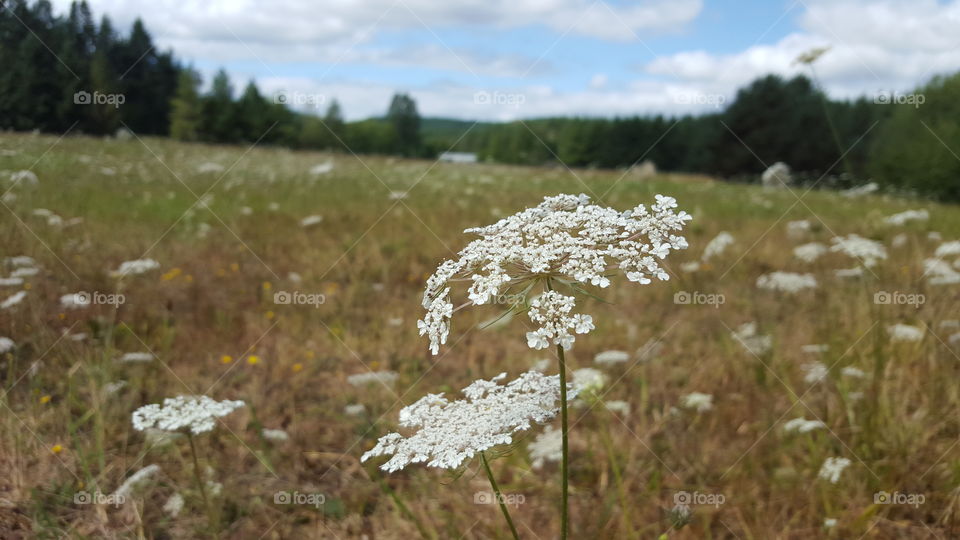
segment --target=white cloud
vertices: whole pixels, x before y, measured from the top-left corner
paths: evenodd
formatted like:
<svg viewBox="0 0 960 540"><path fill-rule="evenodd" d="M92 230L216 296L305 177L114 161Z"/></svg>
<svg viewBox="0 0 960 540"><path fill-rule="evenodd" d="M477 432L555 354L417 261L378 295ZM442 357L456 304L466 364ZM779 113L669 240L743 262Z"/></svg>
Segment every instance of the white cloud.
<svg viewBox="0 0 960 540"><path fill-rule="evenodd" d="M868 2L848 0L838 2L807 0L808 8L799 17L801 31L793 33L770 45L756 45L735 54L719 55L701 51L682 52L660 58L645 66L648 73L700 85L703 91L732 93L735 89L764 74L773 73L789 76L809 72L807 67L795 64L798 55L816 47L829 46L830 50L815 63L817 74L830 94L837 97L872 95L885 90L907 91L924 82L933 75L960 69L960 38L957 29L960 25L960 1L942 4L933 0Z"/></svg>

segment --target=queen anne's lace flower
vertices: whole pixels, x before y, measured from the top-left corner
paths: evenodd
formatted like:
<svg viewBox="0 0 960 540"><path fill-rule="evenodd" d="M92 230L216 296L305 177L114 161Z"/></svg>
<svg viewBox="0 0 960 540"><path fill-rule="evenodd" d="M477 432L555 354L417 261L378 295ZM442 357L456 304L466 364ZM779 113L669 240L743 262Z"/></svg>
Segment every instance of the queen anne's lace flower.
<svg viewBox="0 0 960 540"><path fill-rule="evenodd" d="M924 335L924 330L918 327L899 323L898 324L890 325L887 329L892 341L897 342L916 342L922 340Z"/></svg>
<svg viewBox="0 0 960 540"><path fill-rule="evenodd" d="M163 405L151 404L140 407L132 415L132 422L135 430L144 431L150 428L157 428L166 432L189 431L194 434L201 434L212 430L215 426L216 419L228 415L237 409L245 406L244 401L234 400L216 401L206 396L180 396L164 399Z"/></svg>
<svg viewBox="0 0 960 540"><path fill-rule="evenodd" d="M950 241L942 244L935 250L935 257L940 258L951 256L960 255L960 241Z"/></svg>
<svg viewBox="0 0 960 540"><path fill-rule="evenodd" d="M628 352L616 350L608 350L597 354L594 359L594 362L601 365L612 365L626 362L631 358Z"/></svg>
<svg viewBox="0 0 960 540"><path fill-rule="evenodd" d="M768 335L762 335L757 333L757 326L755 322L748 322L739 326L737 330L731 333L732 337L746 349L750 353L758 356L764 354L769 351L772 346L772 338Z"/></svg>
<svg viewBox="0 0 960 540"><path fill-rule="evenodd" d="M11 350L16 346L14 341L8 337L0 336L0 354L5 353Z"/></svg>
<svg viewBox="0 0 960 540"><path fill-rule="evenodd" d="M610 284L609 273L619 270L631 281L646 285L653 278L668 280L670 275L658 264L673 250L687 248L686 239L676 234L691 217L684 211L677 212L674 198L656 195L656 203L648 210L643 204L625 212L590 204L587 195L546 197L539 205L503 219L493 225L465 230L480 236L460 252L457 259L444 261L427 281L423 304L428 314L417 324L421 335L427 335L432 353L438 354L440 345L446 342L454 307L450 299L450 281L461 277L472 282L467 291L470 302L477 305L487 304L511 288L525 295L537 281L571 285L575 283L606 287ZM544 348L551 342L565 346L572 344L573 338L569 331L584 333L592 329L592 321L586 315L571 315L573 297L556 294L539 298L535 322L542 322L541 328L527 335L531 348Z"/></svg>
<svg viewBox="0 0 960 540"><path fill-rule="evenodd" d="M826 424L819 420L808 420L802 417L798 417L784 423L783 428L786 433L807 433L818 429L822 429L826 428Z"/></svg>
<svg viewBox="0 0 960 540"><path fill-rule="evenodd" d="M722 255L730 245L734 244L734 238L730 233L723 231L725 232L721 232L706 245L701 260L706 262L715 257Z"/></svg>
<svg viewBox="0 0 960 540"><path fill-rule="evenodd" d="M758 288L789 293L793 294L805 289L816 288L817 284L815 277L811 274L801 274L789 272L776 271L771 273L763 275L758 278L756 283Z"/></svg>
<svg viewBox="0 0 960 540"><path fill-rule="evenodd" d="M929 212L925 209L921 209L917 210L909 210L889 216L884 219L885 223L890 225L901 226L910 221L927 221L929 218Z"/></svg>
<svg viewBox="0 0 960 540"><path fill-rule="evenodd" d="M113 494L119 502L123 502L149 483L153 476L158 475L161 471L159 466L155 464L151 464L141 469L126 479Z"/></svg>
<svg viewBox="0 0 960 540"><path fill-rule="evenodd" d="M505 385L497 383L506 376L504 372L490 380L478 380L463 389L466 400L449 401L441 394L429 394L400 411L399 424L404 427L417 428L415 433L407 437L395 432L381 437L376 446L362 456L361 461L383 455L393 455L391 459L381 466L382 471L394 472L414 463L425 463L431 467L454 469L478 453L498 445L511 443L515 432L529 429L533 422L542 423L554 417L559 410L560 385L558 376L548 376L535 371L529 371ZM568 398L574 397L577 391L568 384Z"/></svg>
<svg viewBox="0 0 960 540"><path fill-rule="evenodd" d="M711 410L713 407L713 395L697 392L691 392L681 398L681 403L684 408L696 410L698 412L705 412Z"/></svg>
<svg viewBox="0 0 960 540"><path fill-rule="evenodd" d="M811 362L801 366L801 368L804 373L804 382L811 384L816 384L827 378L829 374L829 370L827 366L820 362Z"/></svg>
<svg viewBox="0 0 960 540"><path fill-rule="evenodd" d="M797 246L793 251L794 257L804 262L809 263L813 262L828 251L828 248L823 244L817 242L813 242Z"/></svg>
<svg viewBox="0 0 960 540"><path fill-rule="evenodd" d="M855 234L851 234L845 237L836 237L831 240L832 245L830 250L834 252L840 252L850 257L856 258L861 261L863 265L869 268L874 266L878 260L885 260L887 257L887 252L885 246L879 242L861 237Z"/></svg>
<svg viewBox="0 0 960 540"><path fill-rule="evenodd" d="M562 459L562 431L556 430L551 426L547 426L544 431L535 438L535 440L528 445L528 449L531 460L531 465L533 469L541 469L546 462L550 461L557 462Z"/></svg>
<svg viewBox="0 0 960 540"><path fill-rule="evenodd" d="M824 462L818 474L820 478L828 481L834 484L838 483L841 473L852 463L849 459L841 457L828 457Z"/></svg>
<svg viewBox="0 0 960 540"><path fill-rule="evenodd" d="M160 264L156 261L152 259L136 259L138 260L126 261L124 262L115 270L111 274L114 278L124 277L130 275L137 275L142 274L160 267Z"/></svg>

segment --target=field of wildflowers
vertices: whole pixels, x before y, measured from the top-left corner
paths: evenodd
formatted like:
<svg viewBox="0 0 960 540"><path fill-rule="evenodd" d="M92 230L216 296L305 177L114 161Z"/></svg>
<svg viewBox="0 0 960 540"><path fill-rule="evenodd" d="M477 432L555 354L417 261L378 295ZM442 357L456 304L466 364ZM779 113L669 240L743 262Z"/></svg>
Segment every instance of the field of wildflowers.
<svg viewBox="0 0 960 540"><path fill-rule="evenodd" d="M186 145L161 139L0 135L0 378L0 538L558 538L705 538L948 538L960 535L960 385L960 211L954 206L854 193L728 184L701 177L664 174L641 181L618 172L457 164L255 148Z"/></svg>

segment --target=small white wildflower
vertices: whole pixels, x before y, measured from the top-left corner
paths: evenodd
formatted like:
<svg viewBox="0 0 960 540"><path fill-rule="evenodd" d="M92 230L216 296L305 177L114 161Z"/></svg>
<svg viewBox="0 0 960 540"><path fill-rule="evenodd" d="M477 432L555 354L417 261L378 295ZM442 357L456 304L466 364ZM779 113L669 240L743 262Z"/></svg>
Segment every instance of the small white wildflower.
<svg viewBox="0 0 960 540"><path fill-rule="evenodd" d="M426 462L427 466L454 469L478 453L495 446L512 443L515 432L529 429L533 423L542 423L554 417L559 411L560 385L558 376L547 376L535 371L529 371L505 385L498 384L507 374L503 373L490 380L478 380L462 390L467 400L449 401L440 394L429 394L400 411L399 424L404 427L419 429L407 438L398 433L390 433L380 438L376 446L362 456L361 461L383 455L394 456L380 468L390 473L399 470L410 464ZM575 397L576 389L570 388L570 397Z"/></svg>
<svg viewBox="0 0 960 540"><path fill-rule="evenodd" d="M84 308L89 306L91 303L90 297L83 293L72 293L60 297L60 303L62 308L71 310Z"/></svg>
<svg viewBox="0 0 960 540"><path fill-rule="evenodd" d="M715 257L722 255L726 250L730 246L735 242L734 237L729 233L724 231L720 233L709 242L704 249L701 259L704 263Z"/></svg>
<svg viewBox="0 0 960 540"><path fill-rule="evenodd" d="M942 258L950 256L955 256L960 255L960 240L955 241L951 241L941 244L935 251L934 256L938 258Z"/></svg>
<svg viewBox="0 0 960 540"><path fill-rule="evenodd" d="M132 415L132 423L135 430L142 431L153 427L166 431L176 432L183 430L195 434L200 434L210 431L215 427L217 418L225 416L246 405L243 401L235 400L216 401L206 396L178 396L164 399L163 404L151 404L140 407Z"/></svg>
<svg viewBox="0 0 960 540"><path fill-rule="evenodd" d="M829 373L827 366L820 362L813 362L802 365L801 368L804 373L804 381L809 384L816 384L826 379Z"/></svg>
<svg viewBox="0 0 960 540"><path fill-rule="evenodd" d="M924 335L924 330L914 326L899 323L887 327L888 332L893 342L916 342L922 340Z"/></svg>
<svg viewBox="0 0 960 540"><path fill-rule="evenodd" d="M11 188L15 187L20 184L31 187L36 187L39 183L37 175L33 172L29 170L22 170L11 173L10 178Z"/></svg>
<svg viewBox="0 0 960 540"><path fill-rule="evenodd" d="M904 225L908 222L913 221L927 221L929 218L929 212L925 209L921 209L917 210L909 210L889 216L884 219L884 223L889 225L900 226Z"/></svg>
<svg viewBox="0 0 960 540"><path fill-rule="evenodd" d="M127 382L123 380L119 380L119 381L107 383L104 387L104 393L109 396L115 394L126 386Z"/></svg>
<svg viewBox="0 0 960 540"><path fill-rule="evenodd" d="M223 487L222 483L211 480L207 480L206 485L207 491L211 496L216 497L221 495Z"/></svg>
<svg viewBox="0 0 960 540"><path fill-rule="evenodd" d="M323 217L319 215L311 215L304 218L300 221L300 226L305 228L313 226L318 224L323 221Z"/></svg>
<svg viewBox="0 0 960 540"><path fill-rule="evenodd" d="M700 413L708 411L713 408L713 395L697 392L692 392L681 397L681 404L684 408L693 409Z"/></svg>
<svg viewBox="0 0 960 540"><path fill-rule="evenodd" d="M139 275L156 269L160 267L160 264L156 261L152 259L136 259L138 260L127 261L123 262L117 269L111 272L111 276L117 278L124 277L130 275Z"/></svg>
<svg viewBox="0 0 960 540"><path fill-rule="evenodd" d="M378 371L376 372L369 372L354 374L347 377L347 382L356 387L361 387L366 386L372 383L378 382L383 385L392 386L398 380L398 374L393 371Z"/></svg>
<svg viewBox="0 0 960 540"><path fill-rule="evenodd" d="M811 222L808 220L795 220L787 223L786 226L787 234L790 238L795 239L802 237L811 230Z"/></svg>
<svg viewBox="0 0 960 540"><path fill-rule="evenodd" d="M389 200L402 200L408 198L408 192L404 191L390 191L389 196L388 195Z"/></svg>
<svg viewBox="0 0 960 540"><path fill-rule="evenodd" d="M696 272L700 270L701 266L699 261L691 261L687 262L681 263L679 267L682 272L687 273L692 273Z"/></svg>
<svg viewBox="0 0 960 540"><path fill-rule="evenodd" d="M841 192L842 197L855 198L873 193L879 190L879 185L875 182L869 182L869 183L851 188Z"/></svg>
<svg viewBox="0 0 960 540"><path fill-rule="evenodd" d="M224 166L217 163L211 162L205 162L197 166L197 172L201 174L214 173L219 173L225 170Z"/></svg>
<svg viewBox="0 0 960 540"><path fill-rule="evenodd" d="M348 416L361 416L366 412L366 408L364 404L349 404L344 407L344 414Z"/></svg>
<svg viewBox="0 0 960 540"><path fill-rule="evenodd" d="M793 251L794 257L806 263L811 263L815 261L820 257L825 254L828 250L827 246L821 243L816 242L812 242L795 247Z"/></svg>
<svg viewBox="0 0 960 540"><path fill-rule="evenodd" d="M528 445L528 450L530 455L532 468L538 470L542 468L546 462L550 461L555 462L559 462L562 458L562 432L548 425L542 433L538 434L534 441Z"/></svg>
<svg viewBox="0 0 960 540"><path fill-rule="evenodd" d="M23 278L19 277L10 277L6 278L0 278L0 286L21 286L24 282Z"/></svg>
<svg viewBox="0 0 960 540"><path fill-rule="evenodd" d="M607 350L609 351L604 351L595 355L594 362L601 365L610 365L623 363L629 360L630 356L627 352L616 350Z"/></svg>
<svg viewBox="0 0 960 540"><path fill-rule="evenodd" d="M120 501L124 501L135 494L139 490L146 486L149 483L153 476L161 472L160 467L154 463L141 469L126 479L114 493L114 497Z"/></svg>
<svg viewBox="0 0 960 540"><path fill-rule="evenodd" d="M17 268L18 267L36 267L37 265L36 261L31 257L23 255L19 256L7 257L4 260L4 264Z"/></svg>
<svg viewBox="0 0 960 540"><path fill-rule="evenodd" d="M163 507L163 509L171 518L176 518L182 510L185 502L183 496L179 493L174 493L168 498Z"/></svg>
<svg viewBox="0 0 960 540"><path fill-rule="evenodd" d="M276 442L281 442L289 440L289 436L287 432L281 429L268 429L264 428L261 432L262 436L266 439Z"/></svg>
<svg viewBox="0 0 960 540"><path fill-rule="evenodd" d="M887 252L885 246L879 242L861 237L855 234L851 234L844 237L842 236L831 239L832 244L830 251L843 253L848 256L859 260L866 268L874 267L879 260L885 260L887 257Z"/></svg>
<svg viewBox="0 0 960 540"><path fill-rule="evenodd" d="M809 344L801 346L801 351L805 353L812 354L821 354L826 352L829 350L829 346L825 344Z"/></svg>
<svg viewBox="0 0 960 540"><path fill-rule="evenodd" d="M794 294L805 289L817 288L817 282L812 274L802 274L787 272L776 271L771 273L760 276L757 280L756 284L758 288Z"/></svg>
<svg viewBox="0 0 960 540"><path fill-rule="evenodd" d="M834 484L838 483L841 473L852 463L849 459L841 457L828 457L822 465L818 475L820 478L828 481Z"/></svg>
<svg viewBox="0 0 960 540"><path fill-rule="evenodd" d="M611 400L604 403L607 409L614 412L618 413L624 417L629 416L631 409L630 405L627 401L619 400Z"/></svg>
<svg viewBox="0 0 960 540"><path fill-rule="evenodd" d="M602 372L594 368L585 367L575 370L572 374L573 385L577 388L580 393L595 393L602 389L606 383L606 375Z"/></svg>
<svg viewBox="0 0 960 540"><path fill-rule="evenodd" d="M143 363L152 361L155 358L153 354L146 352L130 352L124 354L117 359L118 362L125 363Z"/></svg>
<svg viewBox="0 0 960 540"><path fill-rule="evenodd" d="M892 248L899 248L905 246L909 240L909 236L905 233L899 233L892 238L891 243Z"/></svg>
<svg viewBox="0 0 960 540"><path fill-rule="evenodd" d="M934 231L930 231L927 235L927 239L931 241L939 242L942 240L942 236L940 232Z"/></svg>
<svg viewBox="0 0 960 540"><path fill-rule="evenodd" d="M838 521L836 518L825 518L823 524L824 528L828 529L832 529L833 528L837 525Z"/></svg>
<svg viewBox="0 0 960 540"><path fill-rule="evenodd" d="M20 278L31 277L36 275L40 272L39 268L35 267L21 267L14 270L11 274L11 278Z"/></svg>
<svg viewBox="0 0 960 540"><path fill-rule="evenodd" d="M675 212L676 202L673 198L656 195L656 203L648 210L643 204L625 212L590 204L588 196L580 194L548 197L539 205L509 216L490 226L468 229L464 232L480 235L458 254L458 258L444 261L427 281L422 304L428 313L418 324L420 334L429 336L431 353L438 354L440 345L446 342L453 309L449 294L451 280L463 278L473 281L467 291L470 302L476 305L488 304L509 288L553 280L559 283L572 282L604 288L610 285L609 274L620 271L632 282L647 284L654 278L666 281L670 276L658 263L674 250L687 248L686 239L673 233L680 231L691 217L684 212ZM547 290L531 304L531 320L542 324L540 328L527 334L528 345L535 349L548 347L551 343L569 348L575 340L569 329L579 333L589 332L594 326L588 315L571 315L573 297Z"/></svg>
<svg viewBox="0 0 960 540"><path fill-rule="evenodd" d="M772 348L772 337L768 335L761 335L757 333L757 326L755 322L749 322L740 325L736 331L732 332L732 337L739 343L750 353L759 356L764 354Z"/></svg>
<svg viewBox="0 0 960 540"><path fill-rule="evenodd" d="M843 269L838 269L834 270L835 276L839 278L850 278L859 277L863 276L864 272L862 267L853 267L855 268Z"/></svg>
<svg viewBox="0 0 960 540"><path fill-rule="evenodd" d="M953 269L951 265L945 261L935 258L929 258L924 261L924 276L931 285L943 285L960 283L960 273Z"/></svg>
<svg viewBox="0 0 960 540"><path fill-rule="evenodd" d="M0 309L8 309L17 305L21 303L27 295L27 291L20 291L8 297L2 302L0 302Z"/></svg>
<svg viewBox="0 0 960 540"><path fill-rule="evenodd" d="M0 354L5 353L15 348L15 342L11 339L7 337L0 336Z"/></svg>
<svg viewBox="0 0 960 540"><path fill-rule="evenodd" d="M312 167L309 171L311 175L318 176L327 174L334 170L334 162L329 160L327 161L316 165Z"/></svg>
<svg viewBox="0 0 960 540"><path fill-rule="evenodd" d="M855 378L866 378L866 373L862 370L853 366L847 366L841 369L841 373L843 376Z"/></svg>
<svg viewBox="0 0 960 540"><path fill-rule="evenodd" d="M819 420L807 420L803 417L799 417L785 422L783 426L784 431L788 433L807 433L819 429L824 429L827 427L825 423Z"/></svg>

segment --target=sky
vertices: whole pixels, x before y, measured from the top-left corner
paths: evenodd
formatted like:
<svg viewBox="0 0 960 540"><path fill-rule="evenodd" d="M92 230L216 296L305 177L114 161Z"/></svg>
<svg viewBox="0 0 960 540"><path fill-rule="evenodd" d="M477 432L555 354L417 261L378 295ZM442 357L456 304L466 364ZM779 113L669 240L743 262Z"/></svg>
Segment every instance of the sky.
<svg viewBox="0 0 960 540"><path fill-rule="evenodd" d="M735 98L736 89L765 74L810 74L810 67L796 62L798 55L822 46L830 49L814 63L818 80L832 98L909 93L935 75L960 71L960 0L740 0L311 0L88 0L96 16L108 14L117 28L127 32L137 16L142 18L160 50L172 49L177 57L197 70L207 84L219 68L227 69L237 92L252 79L265 94L305 112L322 111L336 98L349 121L383 115L395 91L412 94L422 116L496 121L547 116L608 116L699 113L720 109ZM70 0L53 0L56 10L65 14Z"/></svg>

